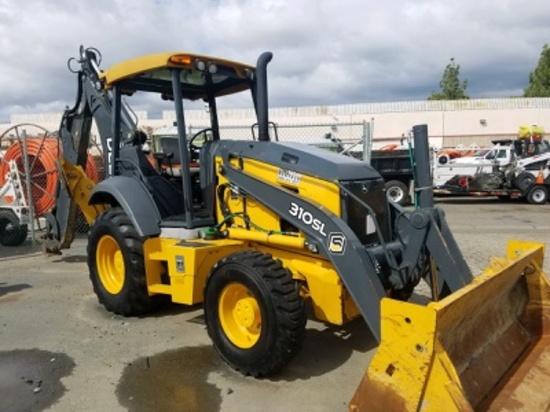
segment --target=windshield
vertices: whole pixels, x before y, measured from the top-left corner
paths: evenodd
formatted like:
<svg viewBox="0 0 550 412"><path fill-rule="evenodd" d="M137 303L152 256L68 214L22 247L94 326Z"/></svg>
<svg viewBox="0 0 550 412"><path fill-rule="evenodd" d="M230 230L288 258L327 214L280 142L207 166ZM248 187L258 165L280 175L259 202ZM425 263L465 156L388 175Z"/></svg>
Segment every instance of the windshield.
<svg viewBox="0 0 550 412"><path fill-rule="evenodd" d="M503 159L507 158L507 153L508 151L506 149L502 149L498 151L497 156L498 159Z"/></svg>
<svg viewBox="0 0 550 412"><path fill-rule="evenodd" d="M477 151L471 156L476 157L483 157L491 150L487 149L482 149Z"/></svg>

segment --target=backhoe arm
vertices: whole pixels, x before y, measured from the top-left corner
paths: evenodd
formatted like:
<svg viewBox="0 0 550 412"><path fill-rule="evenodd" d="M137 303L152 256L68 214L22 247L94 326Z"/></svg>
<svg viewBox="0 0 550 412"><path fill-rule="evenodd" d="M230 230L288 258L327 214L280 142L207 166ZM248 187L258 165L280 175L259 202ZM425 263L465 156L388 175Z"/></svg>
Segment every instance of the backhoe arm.
<svg viewBox="0 0 550 412"><path fill-rule="evenodd" d="M63 159L59 164L60 176L54 209L47 217L46 249L57 250L70 247L75 233L78 209L87 205L88 195L92 188L90 180L84 184L74 184L70 182L83 181L86 177L84 173L88 155L88 150L91 140L91 127L94 120L98 130L103 153L106 177L114 174L113 152L122 144L131 142L135 134L136 126L127 108L122 106L120 122L121 135L117 138L113 135L114 105L112 92L104 88L99 67L101 56L97 50L92 48L85 49L81 46L79 59L71 58L68 63L69 69L77 74L77 93L75 105L71 108L66 108L60 124L59 135ZM81 65L77 72L70 67L74 63ZM93 212L85 214L87 219L93 218ZM100 206L97 213L102 211ZM67 174L69 169L71 174Z"/></svg>

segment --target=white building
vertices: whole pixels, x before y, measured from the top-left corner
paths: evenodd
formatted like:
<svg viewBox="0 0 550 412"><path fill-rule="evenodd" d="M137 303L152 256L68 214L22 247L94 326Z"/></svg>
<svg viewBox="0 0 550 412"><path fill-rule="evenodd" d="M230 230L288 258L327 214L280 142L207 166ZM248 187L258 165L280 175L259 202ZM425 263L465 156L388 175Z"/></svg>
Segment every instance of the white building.
<svg viewBox="0 0 550 412"><path fill-rule="evenodd" d="M340 139L357 139L361 137L361 128L357 126L366 121L374 121L374 140L385 141L397 140L415 124L428 124L431 145L438 147L453 147L461 144L467 146L474 143L480 146L488 146L493 139L512 138L516 136L520 125L531 125L536 124L550 130L550 98L505 98L503 99L478 99L454 101L421 101L353 104L345 105L323 106L287 107L270 109L270 120L281 127L290 126L301 128L300 133L290 134L280 134L282 140L316 139L330 131L337 132ZM0 135L13 126L21 124L36 124L54 132L58 129L62 113L56 113L11 115L9 124L0 124ZM248 130L255 121L253 108L246 109L219 109L220 126L226 130L235 129ZM174 111L164 111L161 119L149 119L146 112L136 112L140 126L154 129L172 125L175 118ZM187 126L195 130L209 124L209 114L203 110L190 110L185 113Z"/></svg>

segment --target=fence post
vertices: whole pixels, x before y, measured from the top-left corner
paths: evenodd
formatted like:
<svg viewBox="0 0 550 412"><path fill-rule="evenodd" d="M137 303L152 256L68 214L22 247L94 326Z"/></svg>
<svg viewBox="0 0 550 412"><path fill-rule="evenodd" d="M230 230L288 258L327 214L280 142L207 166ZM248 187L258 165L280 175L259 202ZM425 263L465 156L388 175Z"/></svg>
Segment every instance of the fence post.
<svg viewBox="0 0 550 412"><path fill-rule="evenodd" d="M23 153L25 176L25 180L27 188L27 194L29 210L30 226L31 238L32 246L35 247L36 245L34 226L34 199L32 198L31 179L29 167L28 154L27 139L27 135L26 130L22 130L23 148Z"/></svg>
<svg viewBox="0 0 550 412"><path fill-rule="evenodd" d="M374 135L374 118L371 118L371 122L363 121L363 159L366 163L370 164Z"/></svg>

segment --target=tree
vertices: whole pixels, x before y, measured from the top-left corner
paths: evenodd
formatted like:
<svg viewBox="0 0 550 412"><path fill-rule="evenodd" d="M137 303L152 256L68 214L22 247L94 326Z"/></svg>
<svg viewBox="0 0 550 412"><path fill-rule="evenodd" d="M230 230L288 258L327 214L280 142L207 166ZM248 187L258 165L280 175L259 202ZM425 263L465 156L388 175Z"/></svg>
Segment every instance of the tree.
<svg viewBox="0 0 550 412"><path fill-rule="evenodd" d="M524 97L550 97L550 49L546 43L543 47L538 64L534 71L529 74L529 86L524 91Z"/></svg>
<svg viewBox="0 0 550 412"><path fill-rule="evenodd" d="M469 99L469 96L465 94L468 83L467 79L460 83L459 77L460 71L460 65L456 64L454 58L451 58L449 63L444 70L440 85L441 91L432 93L428 98L428 100L454 100Z"/></svg>

